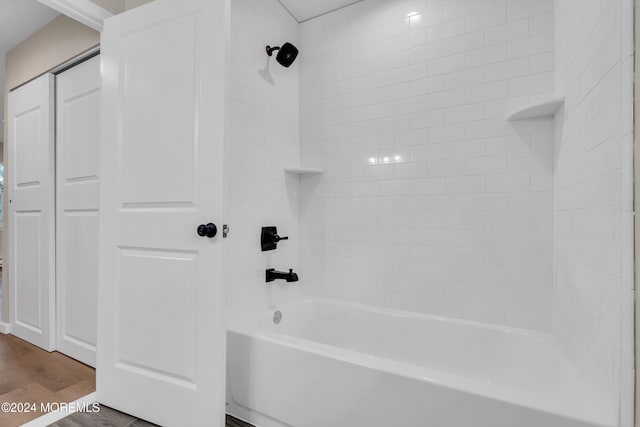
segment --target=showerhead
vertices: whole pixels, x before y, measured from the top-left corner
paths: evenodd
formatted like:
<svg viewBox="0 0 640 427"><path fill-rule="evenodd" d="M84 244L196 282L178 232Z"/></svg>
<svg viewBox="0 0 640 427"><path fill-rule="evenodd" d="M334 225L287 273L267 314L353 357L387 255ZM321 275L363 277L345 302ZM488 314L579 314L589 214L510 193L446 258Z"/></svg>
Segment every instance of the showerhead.
<svg viewBox="0 0 640 427"><path fill-rule="evenodd" d="M273 51L279 50L277 54L276 59L282 66L286 67L290 67L293 63L297 57L299 50L292 44L287 42L280 47L274 47L266 46L267 55L272 56Z"/></svg>

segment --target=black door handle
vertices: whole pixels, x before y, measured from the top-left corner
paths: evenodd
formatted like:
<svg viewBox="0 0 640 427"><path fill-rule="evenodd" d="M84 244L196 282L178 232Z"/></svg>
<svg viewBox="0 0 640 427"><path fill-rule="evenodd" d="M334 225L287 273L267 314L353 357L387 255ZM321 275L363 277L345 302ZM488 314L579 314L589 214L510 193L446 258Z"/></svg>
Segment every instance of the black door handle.
<svg viewBox="0 0 640 427"><path fill-rule="evenodd" d="M207 223L209 224L202 224L198 226L197 230L197 234L202 237L206 237L211 238L215 237L217 233L217 229L216 225L212 223Z"/></svg>

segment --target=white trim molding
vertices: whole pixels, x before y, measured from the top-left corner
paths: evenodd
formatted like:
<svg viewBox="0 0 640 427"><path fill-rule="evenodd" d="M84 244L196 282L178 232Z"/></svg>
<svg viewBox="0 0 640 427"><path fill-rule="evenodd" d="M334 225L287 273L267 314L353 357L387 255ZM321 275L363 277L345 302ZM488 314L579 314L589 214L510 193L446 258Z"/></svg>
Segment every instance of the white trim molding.
<svg viewBox="0 0 640 427"><path fill-rule="evenodd" d="M7 334L11 333L11 324L6 322L0 321L0 333L5 334Z"/></svg>
<svg viewBox="0 0 640 427"><path fill-rule="evenodd" d="M37 0L41 3L97 31L101 32L103 27L103 21L113 15L112 13L102 8L89 0Z"/></svg>

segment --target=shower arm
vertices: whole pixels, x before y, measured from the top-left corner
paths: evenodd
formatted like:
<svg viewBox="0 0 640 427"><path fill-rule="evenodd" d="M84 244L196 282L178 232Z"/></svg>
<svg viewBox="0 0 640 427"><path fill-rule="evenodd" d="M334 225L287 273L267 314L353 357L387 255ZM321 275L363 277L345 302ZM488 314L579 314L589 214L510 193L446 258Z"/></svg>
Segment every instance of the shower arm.
<svg viewBox="0 0 640 427"><path fill-rule="evenodd" d="M266 51L268 55L269 56L271 57L274 51L280 50L280 47L278 46L272 47L268 45L266 47Z"/></svg>

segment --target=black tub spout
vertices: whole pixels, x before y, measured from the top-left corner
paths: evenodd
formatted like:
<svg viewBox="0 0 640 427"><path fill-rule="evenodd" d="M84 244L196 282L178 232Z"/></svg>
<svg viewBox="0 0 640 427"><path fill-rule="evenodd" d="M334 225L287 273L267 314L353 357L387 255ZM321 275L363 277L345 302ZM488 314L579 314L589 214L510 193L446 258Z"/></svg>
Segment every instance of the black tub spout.
<svg viewBox="0 0 640 427"><path fill-rule="evenodd" d="M299 279L297 274L293 272L293 269L289 269L289 272L284 272L273 269L266 269L266 282L271 282L277 279L287 280L285 282L297 282Z"/></svg>

